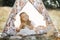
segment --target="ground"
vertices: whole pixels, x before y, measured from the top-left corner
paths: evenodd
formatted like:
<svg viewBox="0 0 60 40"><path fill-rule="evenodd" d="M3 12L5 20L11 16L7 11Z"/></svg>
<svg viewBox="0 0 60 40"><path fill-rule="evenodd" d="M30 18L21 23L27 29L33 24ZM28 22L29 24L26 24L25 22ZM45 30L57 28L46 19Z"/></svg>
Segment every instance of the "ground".
<svg viewBox="0 0 60 40"><path fill-rule="evenodd" d="M59 31L60 29L60 9L52 9L48 10L48 12L54 24L58 29Z"/></svg>
<svg viewBox="0 0 60 40"><path fill-rule="evenodd" d="M12 9L9 7L0 7L0 32L2 32L7 20L9 15L9 11Z"/></svg>

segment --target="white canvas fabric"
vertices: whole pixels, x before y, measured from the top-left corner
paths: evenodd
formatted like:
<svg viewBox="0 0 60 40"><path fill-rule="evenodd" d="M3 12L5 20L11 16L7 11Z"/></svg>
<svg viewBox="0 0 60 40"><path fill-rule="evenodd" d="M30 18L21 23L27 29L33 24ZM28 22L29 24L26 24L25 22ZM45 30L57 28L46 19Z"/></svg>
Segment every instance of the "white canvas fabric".
<svg viewBox="0 0 60 40"><path fill-rule="evenodd" d="M18 26L15 26L15 23L14 22L16 21L16 18L15 19L16 15L18 15L20 11L21 12L21 10L23 10L24 7L29 2L30 4L33 5L34 8L35 8L35 10L37 10L39 13L38 13L39 15L43 16L44 19L44 18L48 25L46 25L46 29L48 26L51 27L51 29L54 28L54 25L53 22L51 20L46 9L43 3L42 0L34 0L32 2L30 0L16 0L14 6L12 7L12 10L11 13L6 23L4 30L3 30L2 36L4 34L6 35L9 34L9 35L15 35L15 34L13 34L13 32L16 32L16 27L18 27L20 24L18 23L19 25ZM21 30L22 32L21 33L24 33L24 32L28 34L30 33L30 34L35 32L29 30L28 28ZM36 16L35 18L37 19L40 19ZM29 33L26 32L25 31L29 31ZM31 9L30 12L32 9L29 7ZM32 19L34 19L33 17ZM11 29L9 29L10 27ZM52 30L53 32L54 30ZM42 19L42 18L39 18ZM17 21L20 22L20 21ZM34 12L36 12L34 11ZM32 13L34 15L34 14ZM37 23L38 24L38 22ZM52 33L54 33L52 32ZM6 34L6 33L8 33ZM28 13L27 13L28 14ZM37 14L36 14L37 15ZM37 17L37 18L36 17ZM18 19L18 18L17 18ZM35 20L34 20L35 21ZM11 27L12 27L12 28ZM10 30L11 30L11 31Z"/></svg>

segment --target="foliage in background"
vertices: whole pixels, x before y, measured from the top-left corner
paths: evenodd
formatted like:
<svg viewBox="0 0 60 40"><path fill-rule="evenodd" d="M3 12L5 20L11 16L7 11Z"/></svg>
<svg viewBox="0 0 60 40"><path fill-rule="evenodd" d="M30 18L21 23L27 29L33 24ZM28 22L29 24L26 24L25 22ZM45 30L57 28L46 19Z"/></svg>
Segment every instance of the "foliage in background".
<svg viewBox="0 0 60 40"><path fill-rule="evenodd" d="M60 8L60 0L43 0L45 6L49 8Z"/></svg>
<svg viewBox="0 0 60 40"><path fill-rule="evenodd" d="M9 6L13 6L15 1L16 0L3 0L3 6L7 6L5 5Z"/></svg>
<svg viewBox="0 0 60 40"><path fill-rule="evenodd" d="M44 5L48 8L60 8L60 0L43 0ZM0 0L0 5L5 6L7 6L12 7L14 4L15 0Z"/></svg>
<svg viewBox="0 0 60 40"><path fill-rule="evenodd" d="M0 0L0 6L7 6L12 7L14 4L15 0Z"/></svg>

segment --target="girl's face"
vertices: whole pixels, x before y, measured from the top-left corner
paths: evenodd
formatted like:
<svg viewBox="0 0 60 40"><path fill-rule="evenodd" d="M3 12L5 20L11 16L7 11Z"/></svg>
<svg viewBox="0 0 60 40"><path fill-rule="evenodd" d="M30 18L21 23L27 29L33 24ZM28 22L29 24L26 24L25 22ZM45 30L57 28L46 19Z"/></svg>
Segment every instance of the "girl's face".
<svg viewBox="0 0 60 40"><path fill-rule="evenodd" d="M24 14L21 15L21 19L24 21L28 21L29 20L29 16L28 15L24 13Z"/></svg>

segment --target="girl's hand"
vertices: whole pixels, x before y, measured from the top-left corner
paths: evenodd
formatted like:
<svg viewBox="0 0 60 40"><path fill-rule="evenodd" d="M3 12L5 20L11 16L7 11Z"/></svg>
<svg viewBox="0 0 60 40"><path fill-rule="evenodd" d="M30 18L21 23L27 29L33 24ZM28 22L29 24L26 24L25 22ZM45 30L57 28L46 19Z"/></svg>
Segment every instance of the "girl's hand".
<svg viewBox="0 0 60 40"><path fill-rule="evenodd" d="M19 32L20 30L20 28L16 28L16 32Z"/></svg>

